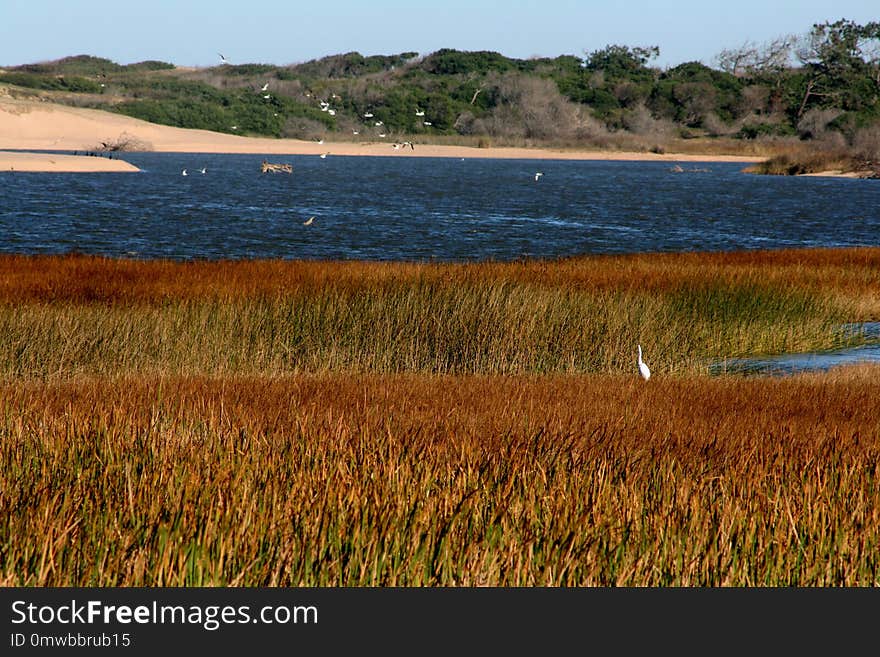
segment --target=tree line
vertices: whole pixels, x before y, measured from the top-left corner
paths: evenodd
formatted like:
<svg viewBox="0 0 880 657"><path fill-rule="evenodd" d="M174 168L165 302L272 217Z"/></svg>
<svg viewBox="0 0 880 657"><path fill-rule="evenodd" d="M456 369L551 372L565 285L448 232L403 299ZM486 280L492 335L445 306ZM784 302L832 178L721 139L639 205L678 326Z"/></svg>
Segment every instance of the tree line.
<svg viewBox="0 0 880 657"><path fill-rule="evenodd" d="M743 140L793 138L851 145L860 139L880 139L880 22L862 24L844 19L814 25L804 36L785 35L761 45L751 42L719 52L712 65L691 61L663 70L651 64L660 54L659 47L612 45L579 56L521 59L509 58L495 52L443 49L423 57L414 52L374 56L351 52L289 66L231 63L192 71L154 60L125 66L100 58L82 55L53 62L10 68L0 75L0 83L57 93L58 101L100 107L162 124L245 134L308 138L334 133L365 139L382 134L417 135L424 138L457 136L512 141L600 144L614 135L634 135L659 143L663 138L728 137Z"/></svg>

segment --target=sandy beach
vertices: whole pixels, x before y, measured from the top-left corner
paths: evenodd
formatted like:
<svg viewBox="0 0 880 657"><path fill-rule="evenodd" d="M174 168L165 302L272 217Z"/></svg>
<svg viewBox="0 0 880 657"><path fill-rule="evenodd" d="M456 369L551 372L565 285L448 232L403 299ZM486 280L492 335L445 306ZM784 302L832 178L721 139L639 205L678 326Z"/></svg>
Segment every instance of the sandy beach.
<svg viewBox="0 0 880 657"><path fill-rule="evenodd" d="M111 159L107 157L87 156L25 152L6 152L0 151L0 171L41 172L111 172L140 171L137 167L123 160L117 158Z"/></svg>
<svg viewBox="0 0 880 657"><path fill-rule="evenodd" d="M105 111L64 106L45 102L0 98L0 171L137 171L136 167L118 159L77 155L51 155L25 152L40 151L94 152L113 144L128 143L130 150L199 153L251 153L269 156L321 154L355 156L434 157L590 160L630 160L685 162L755 162L758 158L751 157L684 154L497 147L481 148L463 146L414 144L414 148L393 149L393 141L355 142L335 142L328 140L323 143L291 139L256 138L158 125Z"/></svg>

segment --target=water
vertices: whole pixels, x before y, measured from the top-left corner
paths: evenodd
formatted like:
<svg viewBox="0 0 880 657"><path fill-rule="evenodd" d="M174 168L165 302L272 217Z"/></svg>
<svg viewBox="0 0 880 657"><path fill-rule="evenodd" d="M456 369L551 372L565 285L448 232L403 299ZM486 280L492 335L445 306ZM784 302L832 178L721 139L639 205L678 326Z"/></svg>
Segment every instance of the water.
<svg viewBox="0 0 880 657"><path fill-rule="evenodd" d="M867 322L858 324L851 324L841 327L841 335L843 339L856 336L870 343L857 346L822 352L797 353L762 357L724 360L713 363L710 367L710 373L714 374L733 373L750 375L755 374L788 375L800 372L826 371L834 367L862 363L880 363L880 322Z"/></svg>
<svg viewBox="0 0 880 657"><path fill-rule="evenodd" d="M144 170L139 173L65 174L0 172L0 253L36 254L76 252L120 257L188 259L247 258L475 261L635 252L722 251L765 248L876 245L880 234L880 185L877 181L759 176L741 173L742 163L683 163L684 173L670 171L674 163L506 160L388 157L221 155L133 153L121 156ZM293 174L260 174L261 160L293 163ZM302 225L311 215L316 218L311 226ZM535 171L545 173L536 183Z"/></svg>

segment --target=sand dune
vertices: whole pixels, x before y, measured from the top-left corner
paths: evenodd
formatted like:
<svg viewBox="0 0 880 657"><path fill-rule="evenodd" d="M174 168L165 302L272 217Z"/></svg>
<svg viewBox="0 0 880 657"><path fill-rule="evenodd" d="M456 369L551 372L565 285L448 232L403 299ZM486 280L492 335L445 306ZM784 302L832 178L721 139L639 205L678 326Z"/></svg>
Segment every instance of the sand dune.
<svg viewBox="0 0 880 657"><path fill-rule="evenodd" d="M337 142L327 141L323 144L301 140L245 137L202 130L185 129L159 125L104 111L64 106L47 102L0 98L0 149L35 150L94 151L102 148L102 144L111 145L126 142L137 150L165 152L220 153L254 153L268 156L306 154L404 156L595 160L726 161L747 163L756 161L755 157L641 153L529 148L481 148L458 146L416 144L414 149L393 149L391 141L361 142ZM75 170L63 167L79 166L79 170L121 170L117 160L95 157L81 157L76 160L56 157L27 159L0 152L0 171L29 166L34 170Z"/></svg>

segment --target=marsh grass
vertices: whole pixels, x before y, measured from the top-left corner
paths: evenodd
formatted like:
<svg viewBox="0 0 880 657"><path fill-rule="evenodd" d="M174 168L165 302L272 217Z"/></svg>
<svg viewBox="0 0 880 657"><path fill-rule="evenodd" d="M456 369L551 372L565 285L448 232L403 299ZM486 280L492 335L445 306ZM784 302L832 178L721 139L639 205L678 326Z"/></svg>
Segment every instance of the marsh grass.
<svg viewBox="0 0 880 657"><path fill-rule="evenodd" d="M540 263L442 264L256 262L188 263L117 261L88 258L14 258L0 261L4 284L0 289L0 375L38 379L79 374L158 373L173 375L317 372L528 373L631 371L635 343L643 343L657 373L704 373L712 359L842 346L836 325L880 315L880 250L864 249L843 256L833 252L790 252L774 256L724 255L583 258Z"/></svg>
<svg viewBox="0 0 880 657"><path fill-rule="evenodd" d="M0 387L3 493L0 499L0 575L6 585L735 585L877 585L880 548L880 457L877 368L864 369L865 376L777 380L696 378L643 381L623 376L528 376L304 375L276 378L87 379Z"/></svg>
<svg viewBox="0 0 880 657"><path fill-rule="evenodd" d="M836 346L838 323L880 318L880 248L707 254L647 255L481 264L243 262L144 262L81 257L0 257L0 583L7 585L439 586L444 585L878 585L880 438L878 367L864 367L779 379L704 376L703 358ZM641 342L654 375L648 383L635 375L634 343Z"/></svg>

